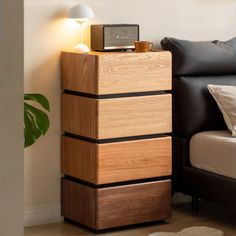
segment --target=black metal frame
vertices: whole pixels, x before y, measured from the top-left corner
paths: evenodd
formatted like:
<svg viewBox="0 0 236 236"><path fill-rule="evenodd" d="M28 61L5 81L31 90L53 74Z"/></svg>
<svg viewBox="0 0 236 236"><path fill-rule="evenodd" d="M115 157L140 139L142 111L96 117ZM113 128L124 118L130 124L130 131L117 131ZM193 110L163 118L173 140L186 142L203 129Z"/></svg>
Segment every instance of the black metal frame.
<svg viewBox="0 0 236 236"><path fill-rule="evenodd" d="M198 207L198 202L197 204L199 198L225 207L234 212L236 212L236 179L231 178L223 176L199 169L191 166L189 156L189 140L182 138L178 137L174 137L173 140L173 192L176 192L180 191L184 193L192 196L192 206L194 211L196 211Z"/></svg>

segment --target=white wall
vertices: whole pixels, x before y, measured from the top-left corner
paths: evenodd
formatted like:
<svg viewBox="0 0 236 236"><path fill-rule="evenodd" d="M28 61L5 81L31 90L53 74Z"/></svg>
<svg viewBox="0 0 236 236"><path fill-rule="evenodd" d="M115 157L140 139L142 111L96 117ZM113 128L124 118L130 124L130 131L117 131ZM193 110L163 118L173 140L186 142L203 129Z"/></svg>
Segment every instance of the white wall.
<svg viewBox="0 0 236 236"><path fill-rule="evenodd" d="M0 3L0 110L1 108L0 115L0 235L5 236L19 236L23 235L23 151L23 0L1 0Z"/></svg>
<svg viewBox="0 0 236 236"><path fill-rule="evenodd" d="M27 149L25 153L25 193L26 223L29 224L47 221L59 220L60 186L60 82L59 64L60 52L63 49L71 49L76 44L79 34L77 25L70 24L65 19L68 9L72 6L78 3L82 3L89 4L94 10L96 17L91 23L139 23L141 27L141 38L152 41L158 46L160 39L166 36L171 36L198 40L221 39L228 39L236 35L236 0L230 0L159 0L86 0L82 1L70 0L25 0L25 90L28 92L38 92L43 93L49 98L52 110L50 115L51 127L47 135L43 138L31 148ZM85 37L89 43L89 28L85 27ZM34 218L38 211L38 217ZM47 216L46 220L42 219Z"/></svg>

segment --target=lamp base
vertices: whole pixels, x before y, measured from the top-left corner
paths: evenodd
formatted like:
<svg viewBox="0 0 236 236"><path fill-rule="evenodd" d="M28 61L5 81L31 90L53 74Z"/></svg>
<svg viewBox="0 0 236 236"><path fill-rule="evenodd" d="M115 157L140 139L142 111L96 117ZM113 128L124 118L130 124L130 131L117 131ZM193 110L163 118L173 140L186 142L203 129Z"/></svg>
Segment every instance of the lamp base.
<svg viewBox="0 0 236 236"><path fill-rule="evenodd" d="M89 53L90 51L89 47L87 45L83 44L79 44L75 46L74 51L78 53Z"/></svg>

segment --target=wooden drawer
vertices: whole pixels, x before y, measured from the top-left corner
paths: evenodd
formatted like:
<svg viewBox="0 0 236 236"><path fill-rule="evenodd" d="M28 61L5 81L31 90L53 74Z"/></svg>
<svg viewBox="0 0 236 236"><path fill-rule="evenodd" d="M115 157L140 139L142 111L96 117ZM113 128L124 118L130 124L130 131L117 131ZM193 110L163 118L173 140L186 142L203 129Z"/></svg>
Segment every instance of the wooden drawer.
<svg viewBox="0 0 236 236"><path fill-rule="evenodd" d="M172 109L171 94L133 97L105 99L96 99L66 94L62 94L62 127L63 131L70 133L87 137L94 139L104 139L124 137L155 134L166 133L172 132L172 118L171 114Z"/></svg>
<svg viewBox="0 0 236 236"><path fill-rule="evenodd" d="M171 53L167 51L159 51L161 52L135 53L120 52L118 53L98 53L94 52L89 54L81 54L69 52L63 52L61 57L62 85L62 89L98 95L141 92L154 91L171 90Z"/></svg>
<svg viewBox="0 0 236 236"><path fill-rule="evenodd" d="M92 143L64 136L62 137L61 154L62 172L66 175L70 176L96 184L103 184L148 178L166 176L171 175L171 154L172 150L171 146L171 137L167 137L141 140L111 143L101 144Z"/></svg>
<svg viewBox="0 0 236 236"><path fill-rule="evenodd" d="M144 183L103 188L94 188L81 184L64 179L62 179L62 215L66 218L80 223L98 230L140 223L162 220L169 218L171 215L171 181L169 180Z"/></svg>

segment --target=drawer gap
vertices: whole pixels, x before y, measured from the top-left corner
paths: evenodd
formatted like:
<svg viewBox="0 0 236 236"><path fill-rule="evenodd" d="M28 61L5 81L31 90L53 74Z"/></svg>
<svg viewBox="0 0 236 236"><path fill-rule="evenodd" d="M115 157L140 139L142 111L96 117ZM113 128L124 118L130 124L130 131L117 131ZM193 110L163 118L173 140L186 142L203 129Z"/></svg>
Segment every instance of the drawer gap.
<svg viewBox="0 0 236 236"><path fill-rule="evenodd" d="M134 184L147 183L157 181L161 181L170 180L171 178L171 176L164 176L151 178L139 179L127 181L118 182L106 184L94 184L87 181L76 178L71 176L66 175L65 174L64 179L75 182L76 183L86 185L97 189L102 188L113 187L120 186L124 186Z"/></svg>
<svg viewBox="0 0 236 236"><path fill-rule="evenodd" d="M87 137L74 134L67 132L65 132L64 136L67 136L73 138L84 140L84 141L88 141L94 143L98 143L98 144L118 142L129 141L142 140L147 139L158 138L162 138L166 137L171 136L171 133L159 134L144 135L140 136L135 136L127 137L117 138L105 139L101 139L99 140Z"/></svg>
<svg viewBox="0 0 236 236"><path fill-rule="evenodd" d="M126 93L118 94L114 94L98 95L81 92L69 90L64 90L64 93L67 94L81 96L90 98L105 99L117 98L128 97L148 96L155 95L161 95L170 93L170 91L156 91L142 92Z"/></svg>

